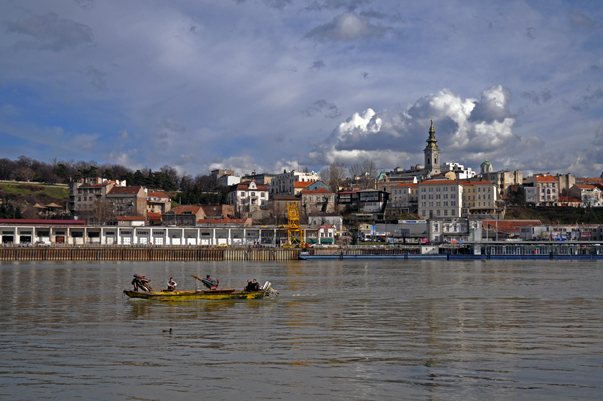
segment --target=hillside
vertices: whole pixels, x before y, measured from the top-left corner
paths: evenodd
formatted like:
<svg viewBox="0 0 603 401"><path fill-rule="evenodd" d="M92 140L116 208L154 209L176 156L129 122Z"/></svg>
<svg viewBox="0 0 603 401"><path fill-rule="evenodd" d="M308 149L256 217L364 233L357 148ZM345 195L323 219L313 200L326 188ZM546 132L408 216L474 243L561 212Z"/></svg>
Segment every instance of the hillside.
<svg viewBox="0 0 603 401"><path fill-rule="evenodd" d="M512 207L507 209L505 217L506 220L539 220L544 223L559 224L601 224L603 221L603 208L590 209L567 207Z"/></svg>
<svg viewBox="0 0 603 401"><path fill-rule="evenodd" d="M37 203L41 205L47 205L51 203L56 203L64 208L68 200L69 194L69 189L67 185L49 185L34 183L25 183L6 181L0 182L0 199L9 199L15 206L20 208L25 218L38 218L38 210L32 207Z"/></svg>

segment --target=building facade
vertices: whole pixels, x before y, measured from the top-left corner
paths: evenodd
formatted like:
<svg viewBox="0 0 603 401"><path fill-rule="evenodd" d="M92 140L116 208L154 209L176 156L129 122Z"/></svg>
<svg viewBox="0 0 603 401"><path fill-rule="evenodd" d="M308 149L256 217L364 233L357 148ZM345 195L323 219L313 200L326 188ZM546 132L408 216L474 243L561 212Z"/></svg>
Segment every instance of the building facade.
<svg viewBox="0 0 603 401"><path fill-rule="evenodd" d="M418 209L420 217L426 219L430 218L445 217L461 217L462 195L462 186L458 181L446 180L429 180L418 183Z"/></svg>
<svg viewBox="0 0 603 401"><path fill-rule="evenodd" d="M527 186L531 186L535 188L535 197L536 199L534 203L537 206L555 206L557 205L559 193L558 188L558 183L557 179L549 174L537 174L526 178L526 182ZM530 203L526 198L526 203Z"/></svg>
<svg viewBox="0 0 603 401"><path fill-rule="evenodd" d="M254 181L246 181L231 187L227 200L228 204L234 206L235 212L239 217L248 217L249 213L259 210L261 206L267 205L269 198L269 191L267 186L263 184L258 184Z"/></svg>
<svg viewBox="0 0 603 401"><path fill-rule="evenodd" d="M298 185L297 188L295 182L299 183L310 184L319 181L320 179L319 175L314 172L296 172L294 169L289 172L284 172L273 177L270 187L270 196L279 195L296 195L296 188L300 189L308 185Z"/></svg>

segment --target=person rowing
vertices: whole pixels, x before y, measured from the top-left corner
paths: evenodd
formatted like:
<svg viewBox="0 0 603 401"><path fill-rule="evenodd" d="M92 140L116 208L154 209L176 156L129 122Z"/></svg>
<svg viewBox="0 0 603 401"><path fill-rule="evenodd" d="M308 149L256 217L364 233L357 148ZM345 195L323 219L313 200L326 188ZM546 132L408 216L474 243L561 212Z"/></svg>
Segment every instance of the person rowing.
<svg viewBox="0 0 603 401"><path fill-rule="evenodd" d="M201 280L203 284L211 290L216 290L219 284L219 280L218 279L214 280L210 278L210 275L207 275L205 279Z"/></svg>
<svg viewBox="0 0 603 401"><path fill-rule="evenodd" d="M170 291L175 291L177 284L173 279L171 276L167 284L167 290Z"/></svg>

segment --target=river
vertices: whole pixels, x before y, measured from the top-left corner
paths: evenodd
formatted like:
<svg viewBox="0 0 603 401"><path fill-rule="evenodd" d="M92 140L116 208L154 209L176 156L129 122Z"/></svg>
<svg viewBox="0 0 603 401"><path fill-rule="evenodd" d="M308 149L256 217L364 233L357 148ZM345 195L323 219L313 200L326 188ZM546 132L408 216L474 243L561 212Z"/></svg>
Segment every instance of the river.
<svg viewBox="0 0 603 401"><path fill-rule="evenodd" d="M505 400L528 399L541 400L600 399L603 395L603 261L481 261L387 260L369 261L329 261L249 262L72 262L0 262L0 399L23 400L187 400L205 398L213 400L253 399L270 400ZM197 285L191 275L219 277L221 288L242 288L248 279L269 280L280 293L277 299L245 301L197 301L173 303L126 299L121 290L129 288L133 273L146 275L158 289L173 275L179 289L194 289Z"/></svg>

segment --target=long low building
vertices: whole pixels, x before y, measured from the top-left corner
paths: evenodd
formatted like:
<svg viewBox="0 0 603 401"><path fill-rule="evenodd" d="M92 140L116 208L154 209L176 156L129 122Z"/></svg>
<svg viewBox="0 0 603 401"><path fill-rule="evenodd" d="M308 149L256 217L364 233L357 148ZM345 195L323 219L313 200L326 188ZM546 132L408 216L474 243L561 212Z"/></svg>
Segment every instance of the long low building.
<svg viewBox="0 0 603 401"><path fill-rule="evenodd" d="M246 227L241 225L231 226L202 227L128 226L85 226L78 222L64 220L57 224L43 224L48 221L43 220L37 224L28 224L24 221L17 223L0 221L0 240L2 244L21 245L98 245L193 245L197 246L226 245L257 245L280 246L287 240L287 231L275 226L264 226ZM321 227L302 227L307 238L316 238Z"/></svg>

